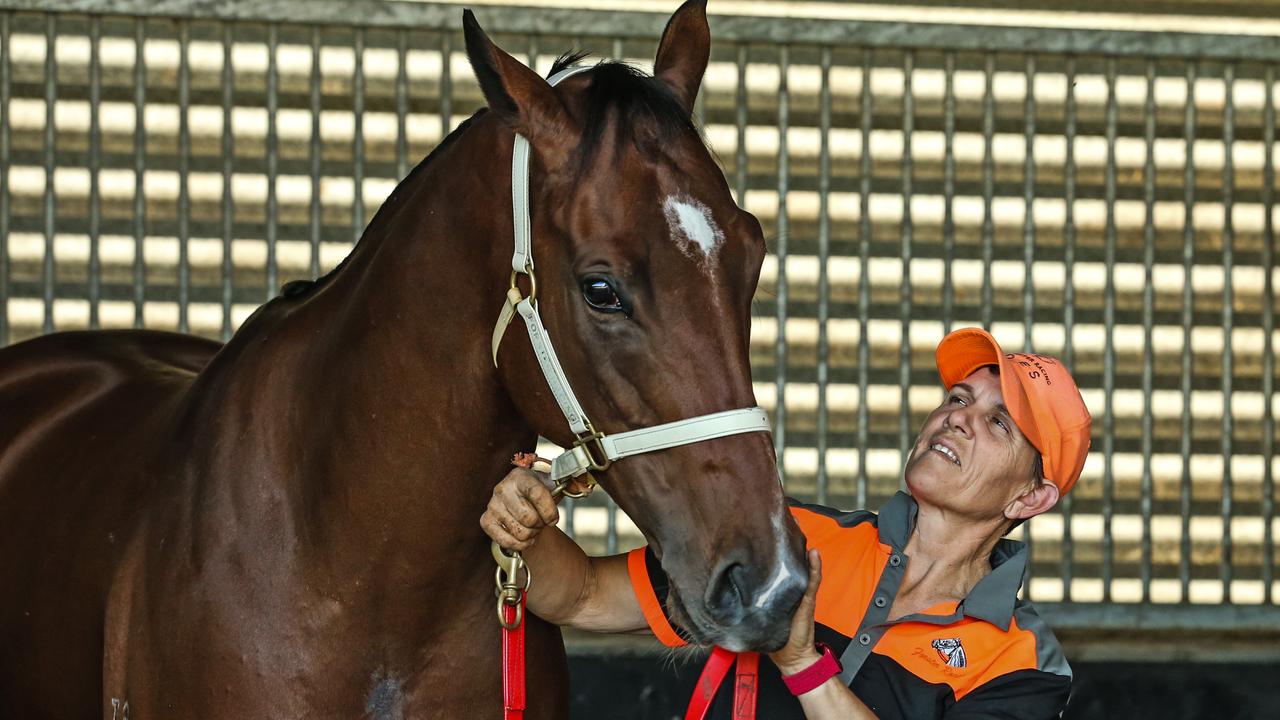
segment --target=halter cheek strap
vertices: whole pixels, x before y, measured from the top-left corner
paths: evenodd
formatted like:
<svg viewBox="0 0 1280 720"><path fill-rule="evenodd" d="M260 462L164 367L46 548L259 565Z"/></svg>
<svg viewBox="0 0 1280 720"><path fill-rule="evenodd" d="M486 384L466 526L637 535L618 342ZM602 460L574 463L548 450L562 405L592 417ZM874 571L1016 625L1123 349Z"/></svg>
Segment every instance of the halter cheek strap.
<svg viewBox="0 0 1280 720"><path fill-rule="evenodd" d="M631 456L748 432L771 432L766 412L758 407L729 410L607 436L595 430L571 388L538 312L536 296L537 288L532 251L528 175L530 143L517 133L512 156L512 200L514 227L514 247L510 285L491 338L491 354L496 367L498 350L506 330L517 314L522 319L539 365L553 395L576 439L573 447L552 461L552 479L558 483L567 478L582 476L592 470L603 471L615 460ZM590 69L584 66L565 68L547 81L553 86L567 78ZM516 283L520 274L529 277L530 295L525 297Z"/></svg>

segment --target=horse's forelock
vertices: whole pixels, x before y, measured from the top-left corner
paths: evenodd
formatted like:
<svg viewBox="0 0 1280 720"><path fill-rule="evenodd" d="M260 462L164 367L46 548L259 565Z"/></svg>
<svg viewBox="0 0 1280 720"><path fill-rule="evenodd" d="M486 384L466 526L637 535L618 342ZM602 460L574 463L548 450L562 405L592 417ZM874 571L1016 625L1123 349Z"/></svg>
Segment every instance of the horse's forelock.
<svg viewBox="0 0 1280 720"><path fill-rule="evenodd" d="M690 132L701 139L701 135L692 117L672 90L660 80L626 63L615 61L599 62L586 74L590 81L584 93L582 104L582 139L576 151L576 175L579 180L587 171L600 149L612 114L616 132L614 136L618 145L635 140L649 140L661 147L670 147L678 136ZM562 57L568 67L585 55L576 53ZM637 138L640 133L646 137Z"/></svg>
<svg viewBox="0 0 1280 720"><path fill-rule="evenodd" d="M548 80L559 72L567 68L578 64L590 55L589 51L579 50L565 52L554 61L547 75Z"/></svg>

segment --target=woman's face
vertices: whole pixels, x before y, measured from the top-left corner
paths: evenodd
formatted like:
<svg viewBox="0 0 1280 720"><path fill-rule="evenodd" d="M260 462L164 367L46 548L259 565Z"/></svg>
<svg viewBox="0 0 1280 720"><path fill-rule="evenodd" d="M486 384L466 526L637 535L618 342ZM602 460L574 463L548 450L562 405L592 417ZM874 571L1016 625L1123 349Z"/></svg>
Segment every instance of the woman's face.
<svg viewBox="0 0 1280 720"><path fill-rule="evenodd" d="M1010 503L1033 486L1034 448L1017 427L1004 404L999 374L984 366L952 387L939 407L928 416L918 436L906 463L905 478L909 490L917 500L978 521L992 520L1003 517Z"/></svg>

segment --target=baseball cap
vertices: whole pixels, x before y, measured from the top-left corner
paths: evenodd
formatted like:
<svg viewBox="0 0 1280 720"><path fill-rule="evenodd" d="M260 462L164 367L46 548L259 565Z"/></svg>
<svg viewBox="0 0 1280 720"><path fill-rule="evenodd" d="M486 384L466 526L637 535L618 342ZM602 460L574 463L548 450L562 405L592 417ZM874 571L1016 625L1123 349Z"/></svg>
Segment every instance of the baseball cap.
<svg viewBox="0 0 1280 720"><path fill-rule="evenodd" d="M1000 368L1000 383L1004 402L1018 428L1042 456L1045 479L1055 484L1063 496L1072 488L1080 476L1090 445L1091 416L1070 373L1060 361L1048 355L1004 352L989 333L979 328L964 328L949 333L939 344L936 351L936 364L944 386L948 389L983 366L996 365Z"/></svg>

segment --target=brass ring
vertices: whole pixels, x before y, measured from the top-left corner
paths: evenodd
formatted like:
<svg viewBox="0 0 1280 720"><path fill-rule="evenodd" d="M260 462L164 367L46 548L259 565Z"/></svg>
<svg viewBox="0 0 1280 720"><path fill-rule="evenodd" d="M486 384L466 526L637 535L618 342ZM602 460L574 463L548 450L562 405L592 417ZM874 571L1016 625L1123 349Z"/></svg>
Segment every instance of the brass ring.
<svg viewBox="0 0 1280 720"><path fill-rule="evenodd" d="M568 489L573 478L568 478L560 482L553 491L553 498L557 496L561 496L573 499L580 499L591 495L598 483L591 472L584 473L586 480L586 489L580 492L570 492Z"/></svg>
<svg viewBox="0 0 1280 720"><path fill-rule="evenodd" d="M536 303L537 291L537 285L536 276L531 266L530 268L527 265L523 273L529 277L530 283L530 290L527 299L532 303ZM513 269L510 274L509 282L510 288L518 289L517 278L518 272Z"/></svg>
<svg viewBox="0 0 1280 720"><path fill-rule="evenodd" d="M518 602L512 605L515 610L515 616L513 621L509 623L506 618L504 609L507 605L502 597L499 597L497 601L497 613L500 625L507 630L514 630L518 628L522 622L523 618L523 608Z"/></svg>

